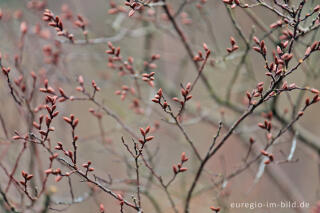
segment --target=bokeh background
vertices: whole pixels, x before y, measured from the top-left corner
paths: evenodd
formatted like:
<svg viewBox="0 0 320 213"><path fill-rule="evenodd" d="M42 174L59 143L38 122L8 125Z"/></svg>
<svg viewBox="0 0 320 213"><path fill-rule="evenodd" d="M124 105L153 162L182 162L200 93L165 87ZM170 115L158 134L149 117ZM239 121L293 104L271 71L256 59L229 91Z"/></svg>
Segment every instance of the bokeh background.
<svg viewBox="0 0 320 213"><path fill-rule="evenodd" d="M190 148L176 126L168 122L168 116L155 104L151 100L160 86L169 97L179 96L181 82L185 84L195 78L196 72L179 38L169 22L163 19L162 7L147 8L143 15L136 14L130 19L126 13L109 14L110 4L109 0L73 0L47 1L46 8L61 16L70 10L74 18L78 14L82 15L88 23L88 35L90 39L103 37L112 39L113 45L121 47L121 55L125 58L131 56L135 58L134 65L139 72L145 72L144 61L154 54L160 54L161 58L155 62L155 89L140 81L140 86L143 100L140 104L144 114L137 114L131 107L133 97L129 95L124 101L114 93L123 85L134 86L131 76L119 76L116 71L108 67L107 44L103 43L82 45L69 43L60 37L41 20L42 12L28 7L28 0L0 0L0 6L3 16L0 22L0 48L6 65L14 67L14 56L19 53L20 25L23 20L28 24L28 30L23 51L22 71L26 74L33 71L48 78L51 85L55 88L62 87L69 95L82 96L76 91L78 75L82 75L88 87L94 79L101 89L96 98L115 113L139 135L139 127L150 126L155 129L152 134L155 138L149 146L155 170L167 181L172 175L172 165L178 163L182 152L186 152L190 159L186 165L190 169L179 176L170 189L179 209L182 208L185 195L198 164ZM210 212L209 206L220 206L223 212L279 212L283 213L300 212L310 212L320 199L319 174L319 152L298 139L293 162L271 164L267 166L262 176L258 179L259 162L240 175L222 185L217 185L224 177L241 166L249 144L248 138L253 135L257 139L253 149L258 152L266 141L265 134L255 125L264 119L260 116L251 116L208 164L194 195L191 206L191 212ZM196 7L197 1L190 1L176 19L185 33L194 52L201 50L203 42L207 43L213 53L204 71L209 81L220 98L225 100L230 83L243 54L248 54L245 64L239 69L237 80L232 84L233 88L230 98L231 103L243 109L245 108L245 92L255 87L259 81L268 81L265 75L264 62L255 51L244 52L245 46L234 27L224 4L218 0L210 0L201 10ZM63 117L72 113L81 120L76 131L79 136L79 162L92 161L97 175L108 179L112 177L110 188L123 193L128 200L135 192L135 186L129 182L135 178L134 163L121 142L122 135L130 143L131 137L109 116L103 115L100 123L89 111L90 108L103 112L92 103L75 101L58 104L58 109ZM217 124L221 119L227 126L241 115L212 99L200 80L192 93L193 97L184 120L184 126L201 153L205 153L217 130ZM75 175L72 179L75 196L81 202L71 205L66 204L71 201L66 178L56 184L54 178L50 179L53 203L49 212L61 210L67 212L98 212L100 203L104 204L107 212L119 212L119 203L102 192L96 192L89 196L91 188ZM0 92L0 113L5 123L7 133L0 131L1 143L0 150L3 154L0 159L9 169L14 163L21 143L10 140L15 130L25 134L28 130L28 119L16 105L10 96L5 79L1 77ZM234 9L233 14L248 40L253 32L259 39L266 34L252 17L257 16L262 25L269 29L269 25L278 20L274 14L263 8L250 9L250 14L241 9ZM146 192L142 198L145 212L172 212L171 207L164 193L154 180L148 185L149 170L142 168L143 181ZM319 57L318 52L297 72L289 77L288 83L319 88ZM297 133L302 132L319 147L320 106L313 106L296 125ZM229 208L232 202L269 202L292 201L296 199L308 202L312 208L296 210L292 209L266 209ZM272 150L277 161L285 160L296 137L290 132L280 139ZM53 144L61 140L67 146L71 147L71 133L69 128L61 118L53 122L56 129L51 139ZM303 94L299 96L299 92L293 92L289 99L285 94L279 99L278 110L281 115L289 118L290 100L305 99ZM43 51L44 46L49 45L56 50L55 39L61 42L59 62L55 65L46 62ZM302 39L295 49L298 58L303 56L306 47L304 43L319 39L319 32L315 31ZM65 28L75 35L75 39L84 39L81 31L73 25L72 21L64 19ZM226 57L230 36L234 36L241 49L233 54ZM270 51L276 47L270 38L278 40L282 30L277 30L265 39ZM32 156L29 152L24 155L18 170L28 170ZM168 1L173 11L176 11L183 0ZM41 161L45 169L48 162L46 153L42 153L40 148ZM319 1L309 0L305 12L312 9ZM6 175L0 170L1 185L5 186L8 180ZM35 34L34 30L37 25L43 30L43 37ZM19 195L12 189L9 194L18 203ZM42 102L40 93L33 104L34 108ZM19 73L13 68L12 77L18 77ZM124 1L116 0L116 4L123 5ZM282 124L275 121L274 125L279 128ZM268 110L267 104L259 110ZM126 207L124 212L134 212Z"/></svg>

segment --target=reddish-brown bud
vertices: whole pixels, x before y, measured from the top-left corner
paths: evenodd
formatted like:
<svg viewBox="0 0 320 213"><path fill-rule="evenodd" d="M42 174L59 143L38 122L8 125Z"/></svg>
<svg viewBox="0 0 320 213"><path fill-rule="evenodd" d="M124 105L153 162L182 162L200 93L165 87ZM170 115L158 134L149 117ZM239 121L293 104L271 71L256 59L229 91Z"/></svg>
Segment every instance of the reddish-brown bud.
<svg viewBox="0 0 320 213"><path fill-rule="evenodd" d="M179 169L180 172L184 172L188 170L189 169L183 167Z"/></svg>
<svg viewBox="0 0 320 213"><path fill-rule="evenodd" d="M172 167L174 173L177 174L178 171L176 166L174 164Z"/></svg>
<svg viewBox="0 0 320 213"><path fill-rule="evenodd" d="M155 136L150 136L145 139L147 141L151 141L154 137Z"/></svg>
<svg viewBox="0 0 320 213"><path fill-rule="evenodd" d="M210 208L211 210L216 212L217 213L221 210L219 209L221 208L212 206Z"/></svg>

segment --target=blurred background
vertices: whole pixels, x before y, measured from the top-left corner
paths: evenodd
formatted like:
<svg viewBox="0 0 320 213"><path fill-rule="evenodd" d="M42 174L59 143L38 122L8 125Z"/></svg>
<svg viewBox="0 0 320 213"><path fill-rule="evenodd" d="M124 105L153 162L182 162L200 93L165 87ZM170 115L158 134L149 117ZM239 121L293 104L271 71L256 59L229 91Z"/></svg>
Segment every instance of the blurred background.
<svg viewBox="0 0 320 213"><path fill-rule="evenodd" d="M196 76L195 68L179 37L165 15L161 6L149 7L129 18L124 1L94 0L89 1L83 0L44 1L42 9L38 4L43 1L10 0L0 0L2 16L0 23L0 48L3 64L12 67L11 77L16 80L20 75L15 64L15 56L23 56L19 69L30 79L29 73L34 72L42 79L48 78L51 86L55 88L62 87L69 96L82 97L76 90L78 76L83 76L86 87L90 88L93 79L101 89L95 97L112 111L138 135L140 127L151 126L155 138L148 146L149 157L156 172L167 181L173 176L172 166L180 161L180 154L185 151L190 160L186 164L188 171L178 176L169 189L179 209L183 209L185 196L199 164L181 132L159 106L150 101L161 87L169 99L180 95L180 85L192 81ZM319 105L312 106L295 126L295 130L284 135L271 149L277 163L268 164L262 173L260 161L229 181L223 179L241 167L248 151L250 136L257 140L249 157L253 158L267 142L265 134L256 124L264 120L260 113L270 111L270 105L266 104L238 128L234 135L208 163L194 194L191 205L191 212L211 212L210 206L219 206L223 212L279 212L283 213L300 212L312 212L320 198L319 184L320 122ZM200 79L192 93L193 99L188 103L182 124L203 156L217 132L219 120L224 123L222 135L246 107L245 91L250 90L263 80L267 86L270 79L265 75L264 60L254 51L246 50L246 44L232 22L232 16L252 46L252 35L265 40L271 57L284 29L270 30L269 25L279 20L272 12L261 7L246 10L239 8L232 9L230 13L221 0L208 1L199 8L200 1L167 0L173 15L183 3L187 2L175 19L185 34L194 54L206 43L213 53L203 71L218 98L212 98ZM80 121L75 133L79 136L78 147L78 158L81 163L91 161L98 176L110 181L108 187L123 194L129 201L136 190L134 183L135 175L134 162L120 140L122 135L129 144L132 137L99 107L88 101L68 101L57 105L61 116L69 116L72 112ZM74 174L72 179L75 201L72 205L67 177L56 183L53 177L49 178L51 202L49 212L63 211L68 212L99 212L99 204L103 203L107 212L120 212L119 203L106 194L95 189ZM15 132L28 133L29 117L15 103L10 95L5 77L1 77L0 92L0 112L2 121L0 159L6 167L12 168L22 144L11 139ZM118 71L108 66L107 41L112 41L113 45L121 48L121 55L126 61L129 56L134 58L134 68L139 73L155 71L155 88L150 87L147 83L140 81L141 99L136 107L137 98L129 92L124 100L114 93L124 85L135 88L135 82L130 75L121 76ZM145 212L173 212L164 192L155 179L150 180L150 171L142 166L143 207ZM296 72L287 79L288 83L319 88L319 56L317 52ZM303 209L273 208L231 208L230 203L249 202L276 202L298 200L308 202L311 207ZM295 104L300 108L307 94L293 91L280 97L277 104L277 112L282 118L289 119ZM64 27L75 36L75 45L60 36L42 20L42 12L46 7L63 19ZM66 147L72 148L70 127L60 118L52 122L55 129L50 142L54 145L61 140ZM48 155L39 149L40 158L34 159L28 150L23 156L17 171L39 168L39 160L45 169L48 164ZM316 30L300 39L295 47L293 64L304 55L307 44L320 38ZM78 14L85 18L89 40L101 39L101 42L85 44L77 41L86 41L83 32L73 24ZM226 49L230 47L230 36L234 37L240 50L228 55ZM28 30L21 49L20 24L26 22ZM33 110L43 102L43 94L37 93L31 106ZM13 203L19 203L20 195L13 186L10 191L10 197ZM156 67L148 67L144 64L155 54L160 54L160 59L155 61ZM310 12L319 2L315 0L308 0L304 13ZM285 162L295 140L297 144L292 162ZM113 3L124 8L125 12L110 13ZM0 174L2 188L6 186L8 178L1 169ZM40 201L33 210L26 208L25 212L41 211L43 205ZM273 124L277 130L284 124L275 118ZM102 114L101 120L93 116L89 109ZM48 47L55 54L46 55ZM124 212L135 212L126 207ZM175 110L180 109L171 102ZM38 87L44 87L40 80ZM20 171L15 176L20 179Z"/></svg>

